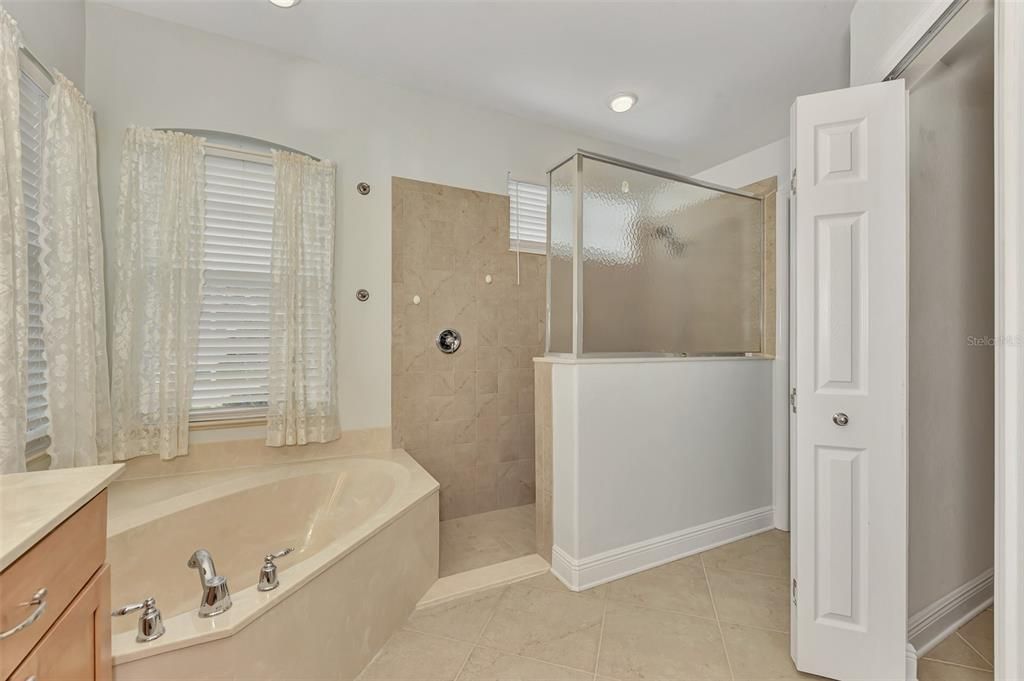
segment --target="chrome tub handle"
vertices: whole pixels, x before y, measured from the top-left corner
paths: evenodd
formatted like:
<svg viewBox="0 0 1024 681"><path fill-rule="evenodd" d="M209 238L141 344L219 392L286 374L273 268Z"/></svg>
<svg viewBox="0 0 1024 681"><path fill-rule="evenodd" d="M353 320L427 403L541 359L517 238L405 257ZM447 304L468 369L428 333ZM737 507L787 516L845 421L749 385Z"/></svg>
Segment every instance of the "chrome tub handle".
<svg viewBox="0 0 1024 681"><path fill-rule="evenodd" d="M32 613L24 620L20 623L12 628L0 633L0 640L3 640L23 630L31 625L39 619L44 613L46 609L46 604L47 588L41 588L33 595L31 600L27 602L19 604L21 606L36 606Z"/></svg>
<svg viewBox="0 0 1024 681"><path fill-rule="evenodd" d="M277 575L277 567L274 561L287 555L294 551L294 548L289 547L270 554L266 555L258 577L257 590L261 592L271 591L275 589L279 586L279 581Z"/></svg>
<svg viewBox="0 0 1024 681"><path fill-rule="evenodd" d="M157 639L165 633L165 629L160 611L156 606L156 600L152 597L148 597L141 602L123 606L112 611L110 616L123 616L141 610L140 616L138 621L136 642L143 643Z"/></svg>

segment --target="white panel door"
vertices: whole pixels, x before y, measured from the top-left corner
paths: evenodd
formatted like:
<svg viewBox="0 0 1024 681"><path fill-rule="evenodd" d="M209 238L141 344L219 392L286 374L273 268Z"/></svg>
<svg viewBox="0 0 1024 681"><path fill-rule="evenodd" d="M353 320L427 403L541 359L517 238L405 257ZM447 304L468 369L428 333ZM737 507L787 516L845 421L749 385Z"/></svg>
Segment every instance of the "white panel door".
<svg viewBox="0 0 1024 681"><path fill-rule="evenodd" d="M840 679L905 679L907 631L907 233L906 102L903 80L799 97L793 112L794 163L796 168L795 227L796 386L797 397L793 501L795 524L793 653L799 670Z"/></svg>

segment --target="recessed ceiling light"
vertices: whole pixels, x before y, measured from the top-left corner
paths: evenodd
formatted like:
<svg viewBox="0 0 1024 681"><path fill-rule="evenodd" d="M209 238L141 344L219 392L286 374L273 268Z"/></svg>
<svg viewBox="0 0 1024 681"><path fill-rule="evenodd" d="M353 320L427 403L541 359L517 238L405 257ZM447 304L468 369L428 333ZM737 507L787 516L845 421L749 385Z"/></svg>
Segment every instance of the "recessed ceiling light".
<svg viewBox="0 0 1024 681"><path fill-rule="evenodd" d="M290 8L295 6L299 4L302 0L269 0L270 3L277 7L284 8Z"/></svg>
<svg viewBox="0 0 1024 681"><path fill-rule="evenodd" d="M610 100L608 105L611 110L617 113L621 113L629 111L636 103L638 99L636 95L631 93L620 93L613 96Z"/></svg>

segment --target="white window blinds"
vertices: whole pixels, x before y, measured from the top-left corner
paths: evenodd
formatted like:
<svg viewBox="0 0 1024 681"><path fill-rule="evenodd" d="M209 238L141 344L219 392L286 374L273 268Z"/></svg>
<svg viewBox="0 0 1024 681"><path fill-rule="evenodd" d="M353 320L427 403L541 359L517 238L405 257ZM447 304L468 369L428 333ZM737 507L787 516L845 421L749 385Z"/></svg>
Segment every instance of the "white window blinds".
<svg viewBox="0 0 1024 681"><path fill-rule="evenodd" d="M47 105L47 93L22 70L20 74L20 134L22 146L22 176L25 216L28 235L28 301L29 305L27 371L28 379L26 452L31 453L44 449L48 443L49 419L47 415L46 380L46 363L42 333L42 314L41 293L42 289L39 217L41 174L41 154L44 123Z"/></svg>
<svg viewBox="0 0 1024 681"><path fill-rule="evenodd" d="M547 245L547 186L518 181L510 178L508 182L508 192L510 199L510 249L524 252L545 254Z"/></svg>
<svg viewBox="0 0 1024 681"><path fill-rule="evenodd" d="M270 160L247 160L221 155L209 148L206 155L204 278L196 371L191 409L191 421L258 416L265 414L267 406L271 270L271 245L274 211L274 172Z"/></svg>

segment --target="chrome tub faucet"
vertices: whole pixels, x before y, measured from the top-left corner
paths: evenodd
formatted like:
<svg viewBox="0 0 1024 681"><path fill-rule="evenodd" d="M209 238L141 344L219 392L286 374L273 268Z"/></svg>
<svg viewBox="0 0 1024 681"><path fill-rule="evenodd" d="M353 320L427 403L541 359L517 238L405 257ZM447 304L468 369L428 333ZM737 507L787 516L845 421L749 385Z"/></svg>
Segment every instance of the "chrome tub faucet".
<svg viewBox="0 0 1024 681"><path fill-rule="evenodd" d="M198 611L199 617L212 617L228 610L231 606L232 602L226 578L217 574L211 554L205 549L197 549L187 562L187 567L198 570L202 592L202 599Z"/></svg>

